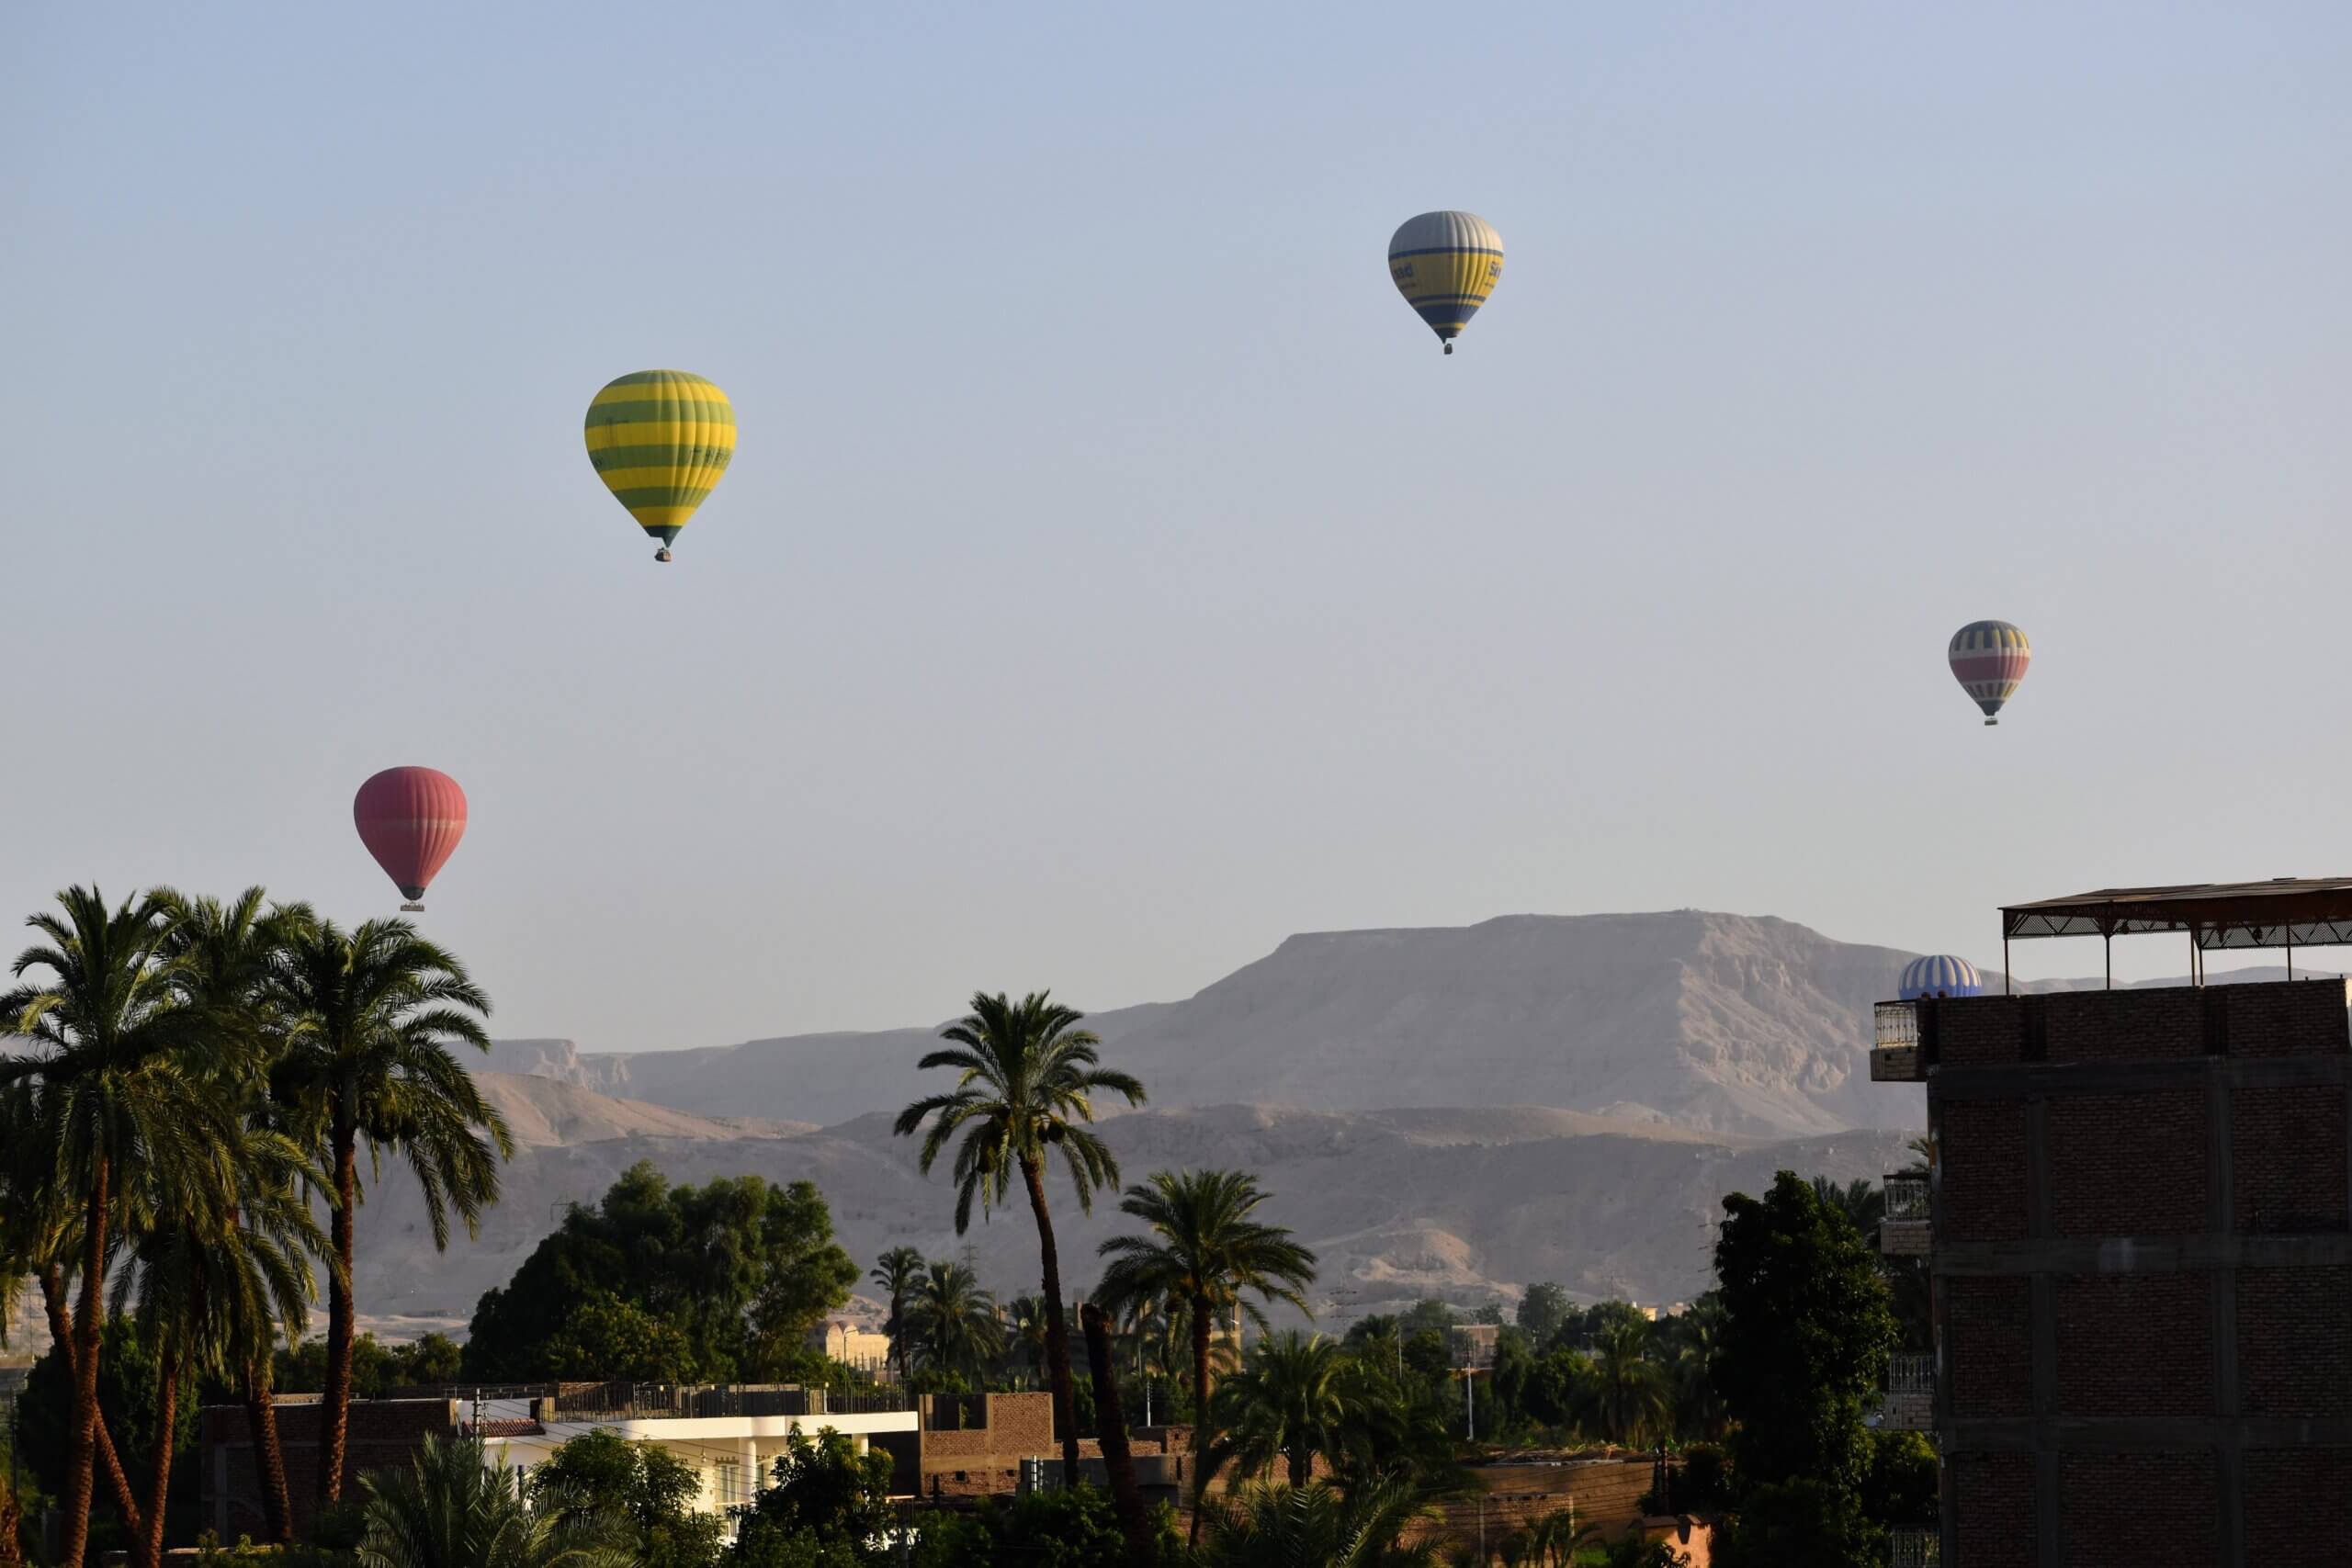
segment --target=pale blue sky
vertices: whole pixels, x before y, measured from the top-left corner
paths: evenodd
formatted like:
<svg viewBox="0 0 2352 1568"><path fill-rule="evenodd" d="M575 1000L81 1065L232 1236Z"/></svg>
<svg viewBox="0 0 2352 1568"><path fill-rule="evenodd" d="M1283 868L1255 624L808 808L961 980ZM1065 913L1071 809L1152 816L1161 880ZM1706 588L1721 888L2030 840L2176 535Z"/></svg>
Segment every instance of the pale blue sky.
<svg viewBox="0 0 2352 1568"><path fill-rule="evenodd" d="M356 919L398 902L351 835L350 792L381 765L439 765L469 791L474 824L425 917L492 988L498 1030L630 1049L942 1017L972 988L1049 985L1088 1007L1183 995L1298 930L1690 905L1789 916L1840 937L1997 957L1996 903L2103 885L2352 870L2352 739L2337 693L2352 547L2352 10L2339 5L2098 6L1492 6L1442 28L1428 6L15 6L0 21L0 420L12 443L0 908L11 919L68 880L269 887ZM654 365L709 375L739 410L739 459L665 570L588 468L579 422L602 381ZM1510 248L1503 285L1450 361L1391 289L1383 252L1399 220L1441 205L1483 213ZM1980 615L2024 625L2038 661L2001 728L1986 731L1942 667L1950 631ZM2024 973L2084 972L2098 955L2052 945ZM2167 944L2118 949L2132 974L2177 965Z"/></svg>

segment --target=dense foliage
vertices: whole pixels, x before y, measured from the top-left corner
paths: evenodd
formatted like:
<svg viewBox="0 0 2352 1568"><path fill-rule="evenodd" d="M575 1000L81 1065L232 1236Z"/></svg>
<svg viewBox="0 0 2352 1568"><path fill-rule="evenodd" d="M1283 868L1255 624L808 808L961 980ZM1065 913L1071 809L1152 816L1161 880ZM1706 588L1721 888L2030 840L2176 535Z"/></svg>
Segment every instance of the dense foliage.
<svg viewBox="0 0 2352 1568"><path fill-rule="evenodd" d="M1091 1487L986 1500L970 1512L943 1514L926 1518L910 1557L917 1568L1134 1568L1135 1560L1120 1529L1109 1495ZM1141 1567L1182 1562L1182 1547L1171 1510L1163 1506L1152 1513L1151 1527L1158 1553Z"/></svg>
<svg viewBox="0 0 2352 1568"><path fill-rule="evenodd" d="M594 1207L575 1205L522 1264L508 1285L487 1292L477 1306L464 1354L465 1376L492 1382L582 1377L775 1382L822 1375L822 1361L803 1346L807 1331L846 1300L859 1269L833 1241L830 1211L814 1186L804 1181L779 1188L753 1175L715 1180L704 1186L673 1186L648 1161L628 1169Z"/></svg>
<svg viewBox="0 0 2352 1568"><path fill-rule="evenodd" d="M712 1568L725 1547L725 1525L722 1517L695 1507L702 1482L697 1470L653 1442L629 1442L613 1431L598 1429L569 1440L529 1478L534 1506L598 1514L613 1521L639 1568Z"/></svg>

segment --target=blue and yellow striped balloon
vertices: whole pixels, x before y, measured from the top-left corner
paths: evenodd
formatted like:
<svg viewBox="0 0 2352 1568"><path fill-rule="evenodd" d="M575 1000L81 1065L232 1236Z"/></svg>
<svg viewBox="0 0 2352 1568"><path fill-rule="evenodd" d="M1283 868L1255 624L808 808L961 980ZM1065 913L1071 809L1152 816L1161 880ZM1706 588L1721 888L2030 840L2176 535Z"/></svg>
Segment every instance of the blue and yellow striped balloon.
<svg viewBox="0 0 2352 1568"><path fill-rule="evenodd" d="M593 400L585 420L585 443L595 470L615 497L662 546L655 559L670 560L669 545L725 473L734 450L736 433L732 406L718 387L698 376L677 370L648 370L623 376L607 384Z"/></svg>
<svg viewBox="0 0 2352 1568"><path fill-rule="evenodd" d="M1423 213L1408 220L1394 234L1388 250L1391 276L1401 294L1443 342L1445 354L1453 353L1453 342L1488 297L1502 273L1503 247L1498 232L1481 218L1466 211L1443 210Z"/></svg>

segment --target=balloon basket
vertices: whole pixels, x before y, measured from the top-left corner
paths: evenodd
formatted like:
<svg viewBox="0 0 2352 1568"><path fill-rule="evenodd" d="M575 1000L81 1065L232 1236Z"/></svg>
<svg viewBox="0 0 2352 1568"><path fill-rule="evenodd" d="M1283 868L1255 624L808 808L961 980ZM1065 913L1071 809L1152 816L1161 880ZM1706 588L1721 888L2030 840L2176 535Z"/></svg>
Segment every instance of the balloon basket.
<svg viewBox="0 0 2352 1568"><path fill-rule="evenodd" d="M1443 354L1450 356L1453 352L1453 344L1450 342L1443 343Z"/></svg>
<svg viewBox="0 0 2352 1568"><path fill-rule="evenodd" d="M1984 727L1994 727L1997 725L1997 718L1994 717L1988 717L1984 720Z"/></svg>
<svg viewBox="0 0 2352 1568"><path fill-rule="evenodd" d="M653 558L658 562L666 563L672 561L672 553L666 547L657 550Z"/></svg>
<svg viewBox="0 0 2352 1568"><path fill-rule="evenodd" d="M404 903L400 906L401 912L424 912L425 907L419 903Z"/></svg>

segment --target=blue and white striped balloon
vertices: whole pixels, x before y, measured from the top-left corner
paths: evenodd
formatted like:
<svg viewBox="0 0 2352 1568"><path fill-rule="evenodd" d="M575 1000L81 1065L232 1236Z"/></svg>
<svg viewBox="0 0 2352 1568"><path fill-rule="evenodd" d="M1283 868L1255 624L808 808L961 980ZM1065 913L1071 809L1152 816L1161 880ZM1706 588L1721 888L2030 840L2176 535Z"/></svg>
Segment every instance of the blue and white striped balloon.
<svg viewBox="0 0 2352 1568"><path fill-rule="evenodd" d="M1983 985L1978 970L1965 959L1951 955L1928 955L1913 960L1903 972L1898 994L1901 1000L1914 1000L1925 997L1973 997L1982 994Z"/></svg>

